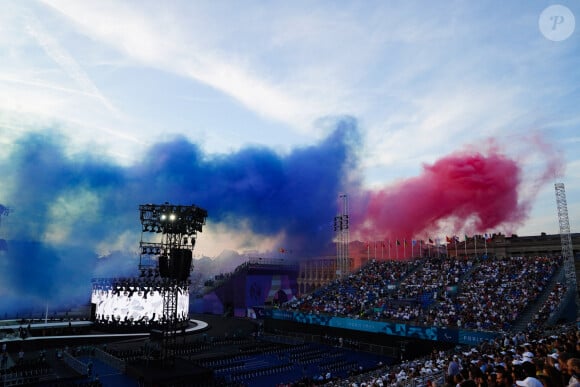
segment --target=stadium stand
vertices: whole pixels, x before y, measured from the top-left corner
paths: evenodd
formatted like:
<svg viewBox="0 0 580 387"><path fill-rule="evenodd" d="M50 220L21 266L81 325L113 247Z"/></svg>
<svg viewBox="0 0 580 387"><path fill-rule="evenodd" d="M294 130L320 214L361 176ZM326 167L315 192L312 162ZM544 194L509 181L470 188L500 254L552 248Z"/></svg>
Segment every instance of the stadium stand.
<svg viewBox="0 0 580 387"><path fill-rule="evenodd" d="M289 331L281 320L274 330L257 320L206 315L198 315L212 328L194 335L181 335L169 350L179 359L175 369L163 376L159 364L161 353L160 343L152 338L77 344L50 344L39 339L43 331L30 327L5 332L3 338L9 345L8 350L3 350L2 385L72 386L135 385L208 386L342 386L346 387L379 386L404 387L410 386L492 387L522 382L531 371L545 387L567 387L580 373L580 350L580 335L576 324L556 324L570 291L562 280L562 261L559 257L537 256L514 256L503 258L424 258L408 261L372 261L344 279L335 281L308 294L270 308L281 311L299 311L312 316L341 316L360 321L393 321L431 327L444 327L494 334L478 336L478 345L429 342L409 337L394 342L412 346L403 357L404 348L393 352L375 350L382 343L372 343L378 336L387 337L385 333L371 335L353 328L350 336L342 336L329 327L301 324L297 333ZM86 327L76 320L69 324L65 321L56 329L61 334L84 334L100 326ZM225 282L237 277L235 273L218 279ZM22 327L30 322L21 320ZM126 326L113 331L124 331Z"/></svg>
<svg viewBox="0 0 580 387"><path fill-rule="evenodd" d="M345 279L337 280L328 286L283 305L284 309L372 320L391 320L416 323L425 325L455 327L476 330L509 331L525 309L539 297L562 266L562 258L540 257L509 257L484 259L464 258L424 258L406 262L371 262ZM546 320L550 312L554 312L565 291L557 287L550 303L533 322L537 325Z"/></svg>

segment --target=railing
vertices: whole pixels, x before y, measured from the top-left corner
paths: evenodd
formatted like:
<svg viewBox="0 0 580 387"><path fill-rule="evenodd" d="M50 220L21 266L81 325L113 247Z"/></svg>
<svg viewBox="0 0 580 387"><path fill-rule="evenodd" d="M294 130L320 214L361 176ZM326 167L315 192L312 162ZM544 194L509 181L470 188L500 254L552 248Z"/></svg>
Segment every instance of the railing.
<svg viewBox="0 0 580 387"><path fill-rule="evenodd" d="M87 376L88 374L87 369L87 365L76 358L67 352L65 352L67 351L63 352L63 359L66 364L72 369L76 372L83 376Z"/></svg>
<svg viewBox="0 0 580 387"><path fill-rule="evenodd" d="M94 354L97 359L118 370L124 374L126 370L126 362L122 359L120 359L98 348L94 348Z"/></svg>
<svg viewBox="0 0 580 387"><path fill-rule="evenodd" d="M276 335L265 334L259 338L272 342L286 344L296 345L303 344L305 341L303 337L298 337L286 335L280 335L276 334Z"/></svg>

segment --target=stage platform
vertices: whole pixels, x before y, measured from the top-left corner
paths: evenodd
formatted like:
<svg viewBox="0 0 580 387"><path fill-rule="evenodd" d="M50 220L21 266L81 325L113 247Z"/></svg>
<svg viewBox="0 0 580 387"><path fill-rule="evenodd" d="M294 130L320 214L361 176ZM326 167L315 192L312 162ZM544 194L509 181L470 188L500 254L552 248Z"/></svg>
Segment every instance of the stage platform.
<svg viewBox="0 0 580 387"><path fill-rule="evenodd" d="M97 333L93 330L94 326L93 322L84 320L76 321L71 321L18 323L14 320L5 320L0 322L0 342L13 342L18 341L22 342L55 340L94 339L112 339L135 338L146 338L150 336L150 332L134 332L113 333L105 332ZM190 319L186 330L180 329L176 332L179 334L194 334L208 329L209 325L206 321ZM50 335L43 335L39 336L35 335L44 330L46 332L57 330L69 331L80 330L91 333ZM32 333L22 337L21 331L23 331Z"/></svg>

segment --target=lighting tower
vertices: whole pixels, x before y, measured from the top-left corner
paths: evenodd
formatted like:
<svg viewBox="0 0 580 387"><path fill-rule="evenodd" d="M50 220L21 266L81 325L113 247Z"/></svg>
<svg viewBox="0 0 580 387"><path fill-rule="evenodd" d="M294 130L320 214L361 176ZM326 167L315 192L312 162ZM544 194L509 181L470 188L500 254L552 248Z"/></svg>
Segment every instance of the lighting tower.
<svg viewBox="0 0 580 387"><path fill-rule="evenodd" d="M177 316L178 304L178 294L189 298L189 278L192 261L192 254L195 244L197 232L201 232L207 216L207 211L194 205L189 206L173 205L166 202L162 205L148 204L139 206L142 231L140 245L140 259L139 268L143 273L152 269L157 270L161 279L161 290L163 298L162 351L162 359L165 364L173 364L176 338L181 316ZM143 238L154 234L149 239Z"/></svg>
<svg viewBox="0 0 580 387"><path fill-rule="evenodd" d="M561 252L564 263L564 270L566 279L566 283L569 289L575 289L575 297L577 308L579 299L578 294L576 270L574 259L570 229L565 188L563 183L556 183L555 186L556 200L558 211L559 228L561 240ZM576 312L580 311L578 308Z"/></svg>
<svg viewBox="0 0 580 387"><path fill-rule="evenodd" d="M339 194L339 214L334 219L334 230L336 234L337 253L336 270L336 277L339 278L346 276L349 272L349 226L348 203L348 198L346 194Z"/></svg>

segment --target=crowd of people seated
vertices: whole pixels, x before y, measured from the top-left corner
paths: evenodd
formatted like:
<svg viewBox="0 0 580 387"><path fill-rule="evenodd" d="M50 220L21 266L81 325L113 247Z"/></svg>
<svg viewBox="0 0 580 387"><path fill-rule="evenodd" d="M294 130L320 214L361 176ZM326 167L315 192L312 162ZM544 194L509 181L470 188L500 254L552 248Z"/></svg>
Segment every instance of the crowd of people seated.
<svg viewBox="0 0 580 387"><path fill-rule="evenodd" d="M309 311L342 316L357 317L369 309L385 304L390 298L391 289L406 276L421 265L421 261L415 260L406 262L400 261L372 261L362 269L341 280L336 280L330 284L302 298L290 302L283 307L295 310Z"/></svg>
<svg viewBox="0 0 580 387"><path fill-rule="evenodd" d="M557 283L553 288L550 293L548 297L544 303L540 308L538 312L534 317L531 323L532 327L539 328L544 324L553 313L557 311L561 304L561 301L564 297L568 291L568 287L562 283Z"/></svg>
<svg viewBox="0 0 580 387"><path fill-rule="evenodd" d="M424 294L429 294L443 290L448 286L457 286L462 276L473 266L474 262L472 259L457 258L453 257L448 258L435 257L421 260L422 264L420 268L404 278L395 292L395 298L402 299L416 299Z"/></svg>
<svg viewBox="0 0 580 387"><path fill-rule="evenodd" d="M461 328L484 330L508 330L526 306L536 298L543 291L553 275L563 262L560 258L534 257L507 257L509 258L483 260L478 264L477 269L471 272L461 283L461 290L456 297L444 297L431 312L432 320L428 322L437 325L451 326Z"/></svg>
<svg viewBox="0 0 580 387"><path fill-rule="evenodd" d="M449 351L434 351L430 356L383 367L378 370L342 380L334 380L325 384L326 386L343 387L381 387L385 386L398 387L413 385L435 387L511 387L515 386L532 387L577 387L580 383L580 332L576 324L560 326L549 333L542 329L524 332L483 342L476 347L464 347Z"/></svg>
<svg viewBox="0 0 580 387"><path fill-rule="evenodd" d="M529 303L533 302L546 287L556 272L562 265L562 258L534 257L516 257L479 259L471 257L448 258L434 257L405 261L373 261L356 272L310 294L282 305L286 309L312 313L321 313L343 317L378 320L396 320L410 323L482 330L508 330ZM556 288L550 303L541 314L545 320L551 311L555 310L565 292Z"/></svg>

